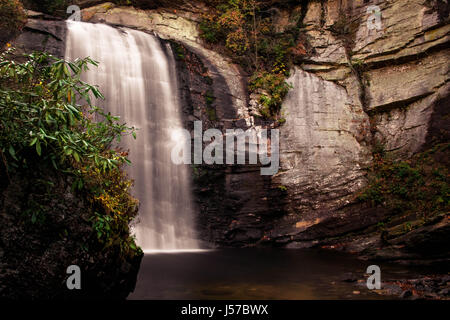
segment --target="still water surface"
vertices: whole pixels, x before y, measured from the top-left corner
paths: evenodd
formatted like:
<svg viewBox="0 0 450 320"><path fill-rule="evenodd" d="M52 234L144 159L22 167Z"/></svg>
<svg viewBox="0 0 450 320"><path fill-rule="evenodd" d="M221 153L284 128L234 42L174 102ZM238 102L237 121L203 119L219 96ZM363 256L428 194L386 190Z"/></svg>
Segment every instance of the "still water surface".
<svg viewBox="0 0 450 320"><path fill-rule="evenodd" d="M382 296L367 289L364 273L370 262L358 260L353 256L334 252L313 250L265 249L231 249L197 252L173 253L154 253L145 255L142 262L135 291L127 298L132 299L288 299L385 299L390 297ZM391 279L412 277L412 273L403 267L379 264L382 276ZM352 282L342 281L348 278L348 273L352 273L356 279Z"/></svg>

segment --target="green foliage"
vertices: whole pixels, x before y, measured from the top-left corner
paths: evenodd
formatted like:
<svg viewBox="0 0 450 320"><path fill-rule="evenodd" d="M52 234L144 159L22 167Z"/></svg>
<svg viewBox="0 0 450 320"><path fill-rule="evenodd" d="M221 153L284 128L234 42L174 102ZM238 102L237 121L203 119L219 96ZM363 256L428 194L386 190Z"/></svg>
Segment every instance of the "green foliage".
<svg viewBox="0 0 450 320"><path fill-rule="evenodd" d="M430 150L414 156L411 160L403 161L394 161L389 159L389 155L385 154L383 148L383 156L376 152L374 155L374 166L369 174L369 185L358 197L358 201L371 203L373 206L382 205L393 210L394 213L400 214L417 213L425 219L431 218L442 213L448 213L450 209L450 189L448 168L438 160L446 151L449 146L449 143L439 145ZM438 156L434 159L433 154Z"/></svg>
<svg viewBox="0 0 450 320"><path fill-rule="evenodd" d="M278 119L278 124L282 125L283 124L286 122L286 118L282 117Z"/></svg>
<svg viewBox="0 0 450 320"><path fill-rule="evenodd" d="M0 0L0 31L0 47L3 47L7 41L8 41L21 31L24 26L26 22L27 18L22 5L18 0Z"/></svg>
<svg viewBox="0 0 450 320"><path fill-rule="evenodd" d="M133 5L137 4L138 1L132 0L113 0L115 1L111 1L119 5Z"/></svg>
<svg viewBox="0 0 450 320"><path fill-rule="evenodd" d="M28 2L34 10L35 10L49 14L54 14L52 15L58 14L62 16L66 16L66 9L69 5L73 4L77 4L72 1L64 0L30 0L26 2Z"/></svg>
<svg viewBox="0 0 450 320"><path fill-rule="evenodd" d="M96 234L98 239L104 243L105 239L110 239L110 237L112 230L112 217L108 215L103 215L96 212L94 212L94 216L90 218L93 224L93 228Z"/></svg>
<svg viewBox="0 0 450 320"><path fill-rule="evenodd" d="M225 49L225 52L233 58L235 62L240 64L251 76L249 90L261 94L260 113L266 118L273 118L278 116L284 98L290 87L285 81L293 61L298 61L298 57L307 54L303 44L299 40L299 29L297 25L287 28L282 32L277 31L273 23L273 19L266 4L252 0L226 0L222 1L215 1L216 7L209 13L204 15L200 24L201 36L205 41ZM300 16L297 16L297 24L300 23Z"/></svg>
<svg viewBox="0 0 450 320"><path fill-rule="evenodd" d="M362 60L357 58L353 58L351 61L351 62L353 66L353 67L358 68L362 68L364 66L365 62Z"/></svg>
<svg viewBox="0 0 450 320"><path fill-rule="evenodd" d="M206 106L211 106L214 102L216 98L214 96L212 91L207 91L204 95L206 104L208 105Z"/></svg>
<svg viewBox="0 0 450 320"><path fill-rule="evenodd" d="M411 222L406 222L404 225L404 231L407 232L411 231L412 229L412 227Z"/></svg>
<svg viewBox="0 0 450 320"><path fill-rule="evenodd" d="M132 257L137 254L141 254L142 250L136 245L134 237L130 236L128 228L127 227L124 231L123 227L125 224L118 221L113 217L109 215L105 215L94 212L94 214L91 218L93 230L96 235L99 242L104 245L105 248L112 246L117 246L123 256L128 256Z"/></svg>
<svg viewBox="0 0 450 320"><path fill-rule="evenodd" d="M138 212L138 201L129 195L132 184L120 170L109 170L104 172L99 168L91 167L82 169L85 183L85 188L89 193L93 209L95 213L91 220L93 224L93 228L99 242L106 247L114 245L119 247L123 255L127 256L137 254L138 250L134 240L130 235L129 224ZM97 213L102 212L102 214Z"/></svg>
<svg viewBox="0 0 450 320"><path fill-rule="evenodd" d="M105 112L92 104L92 98L103 98L98 88L81 80L81 74L88 69L89 65L98 66L91 58L79 59L72 62L59 59L46 53L34 53L25 56L26 62L18 63L9 58L12 49L0 55L0 153L9 173L33 171L39 166L51 167L62 174L73 177L72 189L84 194L92 205L92 213L93 229L100 243L106 246L115 245L124 250L123 255L135 254L138 250L133 240L129 235L129 223L137 213L137 201L129 193L132 184L120 169L124 164L128 164L127 153L113 147L125 135L135 136L135 130L120 123L120 119ZM42 204L34 203L29 206L32 223L43 220ZM52 183L48 182L45 187L51 190L46 193L51 195Z"/></svg>
<svg viewBox="0 0 450 320"><path fill-rule="evenodd" d="M250 79L249 88L253 91L259 89L267 93L262 93L260 97L260 103L264 106L269 110L276 110L277 107L281 105L283 99L291 87L285 80L284 74L280 73L274 73L263 71L254 74Z"/></svg>
<svg viewBox="0 0 450 320"><path fill-rule="evenodd" d="M384 230L385 226L385 223L383 222L379 222L378 221L377 226L380 230Z"/></svg>
<svg viewBox="0 0 450 320"><path fill-rule="evenodd" d="M0 126L2 130L0 137L0 150L7 157L8 168L28 167L33 151L41 161L50 161L55 169L68 170L75 174L74 163L86 164L93 163L104 171L116 168L121 164L129 161L118 151L109 148L114 141L119 141L124 132L134 134L133 130L118 122L119 118L106 113L91 104L91 97L104 98L97 88L80 80L81 72L88 69L88 64L97 65L95 61L88 58L69 62L58 59L45 53L35 53L25 56L28 60L20 64L8 59L9 50L0 56ZM93 117L103 117L104 121L94 122Z"/></svg>
<svg viewBox="0 0 450 320"><path fill-rule="evenodd" d="M214 19L209 16L205 16L201 22L200 22L199 26L201 33L201 37L210 43L218 43L222 36L222 34L219 23L215 22Z"/></svg>
<svg viewBox="0 0 450 320"><path fill-rule="evenodd" d="M208 90L204 95L206 106L206 112L210 121L216 121L217 119L216 111L214 107L212 106L214 102L217 99L214 96L212 91Z"/></svg>
<svg viewBox="0 0 450 320"><path fill-rule="evenodd" d="M183 46L173 41L172 40L171 44L175 54L175 58L178 60L184 60L185 58L185 50Z"/></svg>
<svg viewBox="0 0 450 320"><path fill-rule="evenodd" d="M27 206L29 208L23 212L23 214L27 220L28 218L30 223L34 225L35 224L41 225L45 223L46 219L45 211L45 207L40 204L32 199L30 199Z"/></svg>
<svg viewBox="0 0 450 320"><path fill-rule="evenodd" d="M211 121L216 121L217 119L217 117L215 109L211 107L207 107L206 111L208 116L208 119Z"/></svg>

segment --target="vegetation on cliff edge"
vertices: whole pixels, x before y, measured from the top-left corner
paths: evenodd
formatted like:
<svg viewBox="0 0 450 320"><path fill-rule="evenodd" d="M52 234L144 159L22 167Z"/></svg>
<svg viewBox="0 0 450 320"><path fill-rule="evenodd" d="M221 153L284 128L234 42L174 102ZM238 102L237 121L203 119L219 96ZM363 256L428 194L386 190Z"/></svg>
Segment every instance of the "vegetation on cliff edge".
<svg viewBox="0 0 450 320"><path fill-rule="evenodd" d="M9 181L15 175L34 176L36 172L52 170L70 178L72 185L72 192L76 192L90 203L90 218L92 229L92 240L98 243L100 247L117 246L124 258L141 253L130 234L129 224L137 213L138 203L129 193L132 183L121 170L122 166L128 163L127 153L115 147L124 134L136 136L134 129L120 123L120 119L102 111L91 102L92 97L99 98L103 97L97 88L81 80L81 74L91 65L96 66L97 62L87 58L71 62L59 59L46 53L35 53L26 55L24 63L17 63L11 59L11 48L0 56L0 154L2 179ZM45 212L41 212L42 204L34 202L29 206L31 223L45 221ZM43 174L38 179L47 183L50 189L55 187L53 182Z"/></svg>
<svg viewBox="0 0 450 320"><path fill-rule="evenodd" d="M5 45L5 43L20 33L26 22L27 18L23 7L21 3L17 0L0 0L0 31L0 49Z"/></svg>
<svg viewBox="0 0 450 320"><path fill-rule="evenodd" d="M374 165L369 174L369 186L359 194L358 201L366 202L373 206L383 206L390 210L392 214L388 221L378 223L382 230L385 224L394 218L403 222L401 232L408 232L432 220L438 216L448 215L450 211L450 174L446 161L450 147L450 143L440 143L425 151L417 154L408 160L394 160L381 148L374 153Z"/></svg>
<svg viewBox="0 0 450 320"><path fill-rule="evenodd" d="M217 0L213 9L203 16L200 24L201 36L204 40L217 48L220 48L245 70L250 75L249 90L257 96L260 115L268 119L278 118L283 99L291 87L285 80L289 75L289 71L294 61L301 59L306 53L304 42L300 39L299 26L301 22L302 11L297 8L290 16L291 20L286 27L281 29L276 24L275 16L280 12L277 8L267 7L267 2L252 0Z"/></svg>

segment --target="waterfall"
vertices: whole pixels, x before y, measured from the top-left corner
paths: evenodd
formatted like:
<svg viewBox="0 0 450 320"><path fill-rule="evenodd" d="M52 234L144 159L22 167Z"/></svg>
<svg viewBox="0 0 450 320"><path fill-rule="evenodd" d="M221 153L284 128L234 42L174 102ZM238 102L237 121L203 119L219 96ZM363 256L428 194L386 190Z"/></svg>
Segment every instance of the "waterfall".
<svg viewBox="0 0 450 320"><path fill-rule="evenodd" d="M121 143L122 148L130 151L131 166L126 168L128 174L135 182L132 193L140 200L139 218L134 230L139 245L146 251L164 251L192 249L198 248L194 228L189 166L183 165L174 165L171 160L171 149L176 142L171 138L182 127L181 110L179 101L174 57L169 45L161 42L157 37L138 31L124 28L118 29L102 24L94 24L69 21L67 24L66 59L83 58L89 56L100 63L98 69L92 66L82 79L91 84L98 85L106 100L95 100L96 104L112 114L120 116L122 121L137 128L137 141L127 136Z"/></svg>

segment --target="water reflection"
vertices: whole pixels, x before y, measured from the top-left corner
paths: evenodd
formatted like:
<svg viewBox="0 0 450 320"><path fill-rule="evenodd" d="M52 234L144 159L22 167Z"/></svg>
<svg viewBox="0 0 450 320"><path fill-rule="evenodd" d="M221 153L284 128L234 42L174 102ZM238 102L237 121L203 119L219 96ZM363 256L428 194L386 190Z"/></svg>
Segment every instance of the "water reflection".
<svg viewBox="0 0 450 320"><path fill-rule="evenodd" d="M141 267L135 292L130 295L128 299L287 299L380 299L384 297L366 288L365 270L371 263L356 259L352 256L333 252L312 250L264 249L230 249L190 253L145 255ZM395 277L396 273L405 271L404 269L380 265L383 276ZM356 278L349 282L343 281L349 272Z"/></svg>

